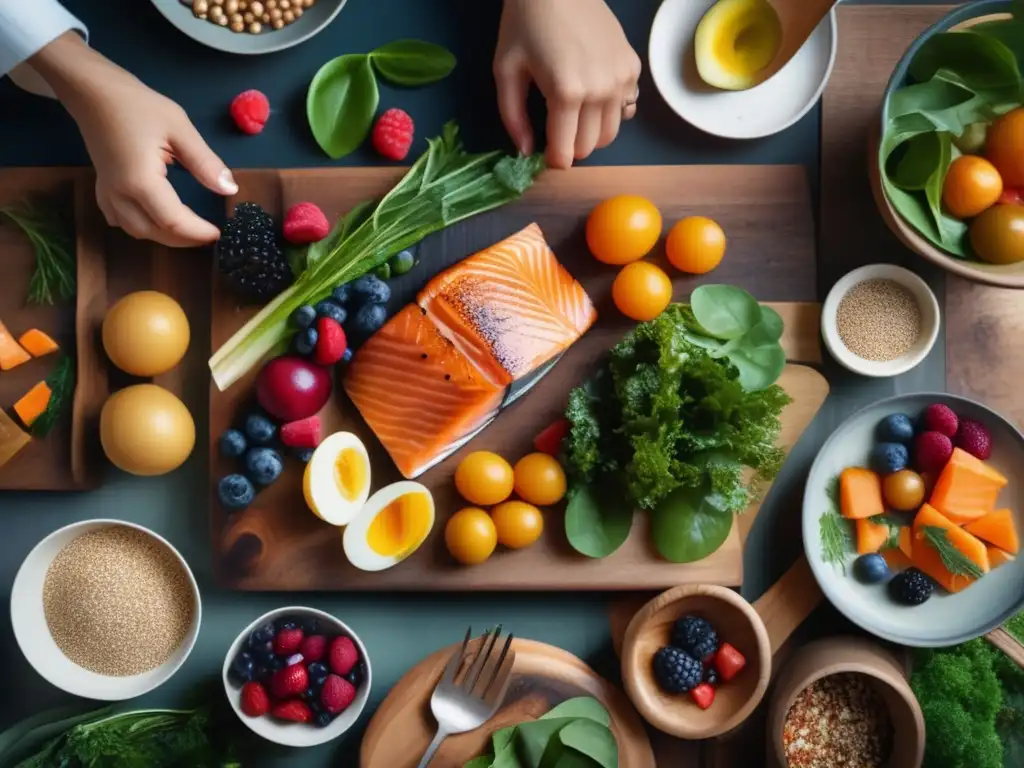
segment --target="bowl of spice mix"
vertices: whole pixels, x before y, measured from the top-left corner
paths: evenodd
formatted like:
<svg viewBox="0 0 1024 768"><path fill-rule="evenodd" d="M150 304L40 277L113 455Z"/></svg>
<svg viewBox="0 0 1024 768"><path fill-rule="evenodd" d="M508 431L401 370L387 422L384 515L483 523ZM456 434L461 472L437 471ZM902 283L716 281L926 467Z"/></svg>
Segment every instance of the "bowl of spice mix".
<svg viewBox="0 0 1024 768"><path fill-rule="evenodd" d="M186 660L198 635L202 615L199 589L185 560L165 539L143 527L119 520L99 519L75 523L51 533L32 549L17 572L12 588L11 617L15 638L26 659L45 680L68 693L97 700L116 701L140 696L168 680Z"/></svg>
<svg viewBox="0 0 1024 768"><path fill-rule="evenodd" d="M936 297L924 280L905 268L888 264L874 264L855 269L840 279L829 293L823 306L821 318L821 330L824 341L833 358L852 372L871 377L889 377L904 373L915 367L928 355L937 338L940 322L940 311Z"/></svg>
<svg viewBox="0 0 1024 768"><path fill-rule="evenodd" d="M925 726L921 708L906 679L905 672L896 657L876 643L857 637L833 637L804 645L780 674L771 700L769 714L769 750L780 768L819 768L856 765L860 768L920 768L924 757Z"/></svg>

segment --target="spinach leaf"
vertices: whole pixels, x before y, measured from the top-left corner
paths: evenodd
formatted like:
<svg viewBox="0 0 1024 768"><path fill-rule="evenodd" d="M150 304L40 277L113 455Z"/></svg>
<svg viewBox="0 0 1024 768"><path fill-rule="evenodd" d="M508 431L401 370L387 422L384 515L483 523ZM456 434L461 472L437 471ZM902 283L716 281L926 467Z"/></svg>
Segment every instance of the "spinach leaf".
<svg viewBox="0 0 1024 768"><path fill-rule="evenodd" d="M690 298L690 305L697 322L707 335L719 339L732 340L742 336L761 320L761 309L757 301L748 292L734 286L718 284L701 286L694 290Z"/></svg>
<svg viewBox="0 0 1024 768"><path fill-rule="evenodd" d="M482 755L475 758L464 764L463 768L492 768L493 763L491 756L486 755Z"/></svg>
<svg viewBox="0 0 1024 768"><path fill-rule="evenodd" d="M651 528L653 542L660 555L671 562L684 563L699 561L716 551L727 539L733 524L733 517L724 501L719 495L711 493L709 485L699 488L680 488L669 495L652 513Z"/></svg>
<svg viewBox="0 0 1024 768"><path fill-rule="evenodd" d="M602 768L618 768L618 750L616 740L607 725L603 725L588 719L580 719L568 725L558 733L558 738L563 745L573 749L588 757Z"/></svg>
<svg viewBox="0 0 1024 768"><path fill-rule="evenodd" d="M543 760L539 768L601 768L592 759L574 749L566 747L556 738L550 743Z"/></svg>
<svg viewBox="0 0 1024 768"><path fill-rule="evenodd" d="M517 747L517 755L529 766L540 766L549 744L559 731L574 721L574 718L550 718L521 723L518 727L516 735Z"/></svg>
<svg viewBox="0 0 1024 768"><path fill-rule="evenodd" d="M929 132L914 137L908 142L904 153L897 163L891 175L893 183L906 190L924 190L933 176L939 163L941 150L940 146L939 133Z"/></svg>
<svg viewBox="0 0 1024 768"><path fill-rule="evenodd" d="M379 100L379 93L369 56L362 54L348 54L332 59L319 69L308 87L306 107L308 123L317 142L330 158L338 159L351 153L362 143L370 131Z"/></svg>
<svg viewBox="0 0 1024 768"><path fill-rule="evenodd" d="M456 65L456 58L450 51L439 45L419 40L411 39L393 41L374 50L369 55L378 73L391 83L402 86L421 86L441 80L448 76Z"/></svg>
<svg viewBox="0 0 1024 768"><path fill-rule="evenodd" d="M1003 43L991 35L966 31L934 34L922 44L910 64L909 73L913 81L922 82L930 80L940 69L954 70L971 88L986 89L1019 88L1021 84L1021 75L1013 52Z"/></svg>
<svg viewBox="0 0 1024 768"><path fill-rule="evenodd" d="M760 306L761 314L760 324L767 335L777 341L781 340L784 330L784 322L781 316L772 308L766 305Z"/></svg>
<svg viewBox="0 0 1024 768"><path fill-rule="evenodd" d="M633 507L619 494L607 495L594 490L588 484L574 489L566 509L565 516L566 535L570 544L577 552L592 558L602 558L614 553L625 541L631 529L634 515Z"/></svg>
<svg viewBox="0 0 1024 768"><path fill-rule="evenodd" d="M588 696L570 698L557 705L539 718L542 719L562 718L566 717L573 718L583 718L610 727L610 715L603 705L597 700Z"/></svg>
<svg viewBox="0 0 1024 768"><path fill-rule="evenodd" d="M779 342L782 333L774 326L774 320L770 319L767 324L763 321L753 327L728 354L728 359L739 371L739 381L744 390L750 392L760 391L770 387L781 375L786 365L786 354Z"/></svg>

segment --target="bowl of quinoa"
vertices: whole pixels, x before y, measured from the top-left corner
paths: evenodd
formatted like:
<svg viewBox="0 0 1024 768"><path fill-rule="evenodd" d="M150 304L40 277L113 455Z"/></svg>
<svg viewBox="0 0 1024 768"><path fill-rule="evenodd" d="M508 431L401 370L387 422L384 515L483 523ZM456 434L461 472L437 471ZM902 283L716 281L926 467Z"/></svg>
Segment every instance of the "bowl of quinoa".
<svg viewBox="0 0 1024 768"><path fill-rule="evenodd" d="M16 641L29 663L47 681L68 693L92 699L112 701L134 698L155 688L175 674L191 651L199 632L201 613L200 591L185 560L165 539L143 527L120 520L100 519L75 523L51 533L36 545L22 563L12 587L11 618Z"/></svg>

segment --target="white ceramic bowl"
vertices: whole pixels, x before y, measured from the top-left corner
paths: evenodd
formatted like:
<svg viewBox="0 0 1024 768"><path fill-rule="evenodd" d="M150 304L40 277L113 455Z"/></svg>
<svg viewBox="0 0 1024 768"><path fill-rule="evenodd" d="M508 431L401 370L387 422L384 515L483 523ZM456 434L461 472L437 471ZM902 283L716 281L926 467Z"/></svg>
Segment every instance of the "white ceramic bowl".
<svg viewBox="0 0 1024 768"><path fill-rule="evenodd" d="M145 694L168 680L182 665L194 646L201 624L201 604L199 588L187 563L177 550L161 536L139 525L117 519L96 519L72 524L52 532L34 547L19 568L12 586L11 617L15 638L23 654L36 672L53 685L69 693L86 698L109 701L125 700ZM184 638L170 658L159 666L145 673L121 677L104 675L90 671L74 663L58 648L49 631L43 608L43 585L51 562L66 545L83 534L113 526L123 526L146 533L173 554L187 576L193 598L193 621Z"/></svg>
<svg viewBox="0 0 1024 768"><path fill-rule="evenodd" d="M907 269L889 264L874 264L861 267L850 272L837 281L826 297L821 314L821 332L826 346L835 360L852 372L871 377L889 377L904 373L915 367L929 354L937 339L940 323L940 311L937 299L925 281ZM890 361L871 361L856 355L847 348L840 338L837 326L837 311L842 298L857 284L870 279L890 280L903 286L913 294L920 308L921 318L921 333L916 343L905 354Z"/></svg>
<svg viewBox="0 0 1024 768"><path fill-rule="evenodd" d="M225 657L222 672L223 685L230 704L242 722L254 732L267 740L289 747L311 747L326 743L345 733L356 723L367 703L372 683L372 670L367 650L357 635L344 623L327 613L308 607L291 606L271 611L261 616L245 628L231 645ZM276 720L268 715L257 718L246 716L240 709L240 697L241 687L229 677L231 662L247 643L250 635L256 628L268 622L273 622L284 617L315 618L321 626L329 628L328 634L344 634L352 639L365 665L365 677L357 692L355 700L346 710L336 717L330 725L322 728L312 724L293 723Z"/></svg>
<svg viewBox="0 0 1024 768"><path fill-rule="evenodd" d="M698 75L693 48L694 36L699 22L716 0L664 0L654 18L649 39L649 65L654 83L670 108L686 121L709 134L735 139L753 139L778 133L798 121L817 103L829 78L835 59L837 31L834 8L819 25L794 57L774 76L756 87L742 91L727 91L708 86Z"/></svg>

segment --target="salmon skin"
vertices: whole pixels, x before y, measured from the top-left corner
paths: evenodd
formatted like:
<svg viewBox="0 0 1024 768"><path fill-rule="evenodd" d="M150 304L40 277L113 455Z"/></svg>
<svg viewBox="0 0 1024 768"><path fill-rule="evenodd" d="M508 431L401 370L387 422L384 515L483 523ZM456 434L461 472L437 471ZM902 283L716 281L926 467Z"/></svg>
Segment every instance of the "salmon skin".
<svg viewBox="0 0 1024 768"><path fill-rule="evenodd" d="M360 348L349 367L342 386L406 479L414 478L464 445L495 418L499 411L527 391L596 320L596 310L582 287L557 261L538 226L533 223L515 235L460 262L432 279L418 295L417 304L406 305Z"/></svg>

